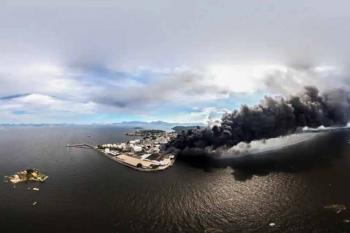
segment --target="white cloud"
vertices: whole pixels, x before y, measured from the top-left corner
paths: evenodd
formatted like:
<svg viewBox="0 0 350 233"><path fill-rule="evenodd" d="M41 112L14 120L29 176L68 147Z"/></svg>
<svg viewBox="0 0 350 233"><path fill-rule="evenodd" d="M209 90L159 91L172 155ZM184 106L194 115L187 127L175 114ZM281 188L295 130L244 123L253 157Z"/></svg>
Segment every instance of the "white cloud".
<svg viewBox="0 0 350 233"><path fill-rule="evenodd" d="M225 113L231 112L229 111L231 110L224 108L210 107L207 107L203 108L193 108L192 111L184 113L184 112L172 115L172 116L164 118L164 120L171 122L186 123L199 123L208 124L210 125L215 123L219 123L221 120L221 116Z"/></svg>
<svg viewBox="0 0 350 233"><path fill-rule="evenodd" d="M215 65L208 68L208 77L206 81L211 85L216 86L223 90L233 93L247 93L254 92L258 90L263 88L262 83L270 73L275 72L287 72L287 67L280 65Z"/></svg>
<svg viewBox="0 0 350 233"><path fill-rule="evenodd" d="M304 67L290 67L279 65L217 65L202 69L179 68L171 69L160 69L144 68L134 71L104 70L97 72L88 68L74 67L67 67L44 63L39 64L0 68L1 79L0 83L4 88L0 90L1 96L5 99L1 101L2 114L7 111L15 115L16 111L41 116L44 122L46 117L61 116L67 113L78 115L82 114L89 115L104 113L116 114L120 113L145 115L148 111L161 108L175 109L179 107L190 107L199 105L204 106L189 113L185 116L174 116L170 121L209 122L214 121L222 115L223 110L215 107L215 102L237 96L262 92L288 95L300 91L304 85L314 85L324 90L330 87L348 87L347 81L341 69L332 66ZM14 98L5 98L13 95L21 95ZM47 112L46 116L40 112Z"/></svg>
<svg viewBox="0 0 350 233"><path fill-rule="evenodd" d="M67 100L63 100L50 96L39 94L30 94L21 96L8 99L0 100L0 114L3 121L10 121L17 120L20 122L24 122L29 120L30 122L41 123L46 120L46 122L64 122L67 118L76 117L80 115L84 115L96 113L96 104L92 102L82 103Z"/></svg>
<svg viewBox="0 0 350 233"><path fill-rule="evenodd" d="M0 67L0 84L2 88L0 90L0 96L4 96L16 94L31 93L40 93L52 95L70 95L79 94L75 96L81 96L83 93L83 88L73 79L70 71L62 66L44 63L40 64L36 63L37 64L14 64Z"/></svg>

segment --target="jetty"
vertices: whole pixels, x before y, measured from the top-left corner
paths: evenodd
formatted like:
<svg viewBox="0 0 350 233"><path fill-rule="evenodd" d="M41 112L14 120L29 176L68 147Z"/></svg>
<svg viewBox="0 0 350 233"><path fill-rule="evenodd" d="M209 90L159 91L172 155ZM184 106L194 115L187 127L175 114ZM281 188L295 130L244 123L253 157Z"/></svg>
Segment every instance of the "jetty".
<svg viewBox="0 0 350 233"><path fill-rule="evenodd" d="M97 149L97 146L95 146L88 144L84 143L82 144L74 144L70 145L72 144L68 144L65 146L69 148L70 147L78 148L89 149Z"/></svg>

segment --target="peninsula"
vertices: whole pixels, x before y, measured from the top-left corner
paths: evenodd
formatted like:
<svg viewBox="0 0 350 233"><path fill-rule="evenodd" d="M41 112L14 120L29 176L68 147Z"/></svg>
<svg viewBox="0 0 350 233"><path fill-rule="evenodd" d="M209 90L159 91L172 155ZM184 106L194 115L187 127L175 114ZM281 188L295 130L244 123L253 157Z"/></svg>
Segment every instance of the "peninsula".
<svg viewBox="0 0 350 233"><path fill-rule="evenodd" d="M172 138L176 137L176 133L157 130L147 130L147 132L140 132L128 134L134 136L140 136L140 138L134 140L130 140L126 142L118 143L102 144L95 146L87 144L67 145L67 147L85 147L92 148L108 158L121 164L139 171L159 171L164 170L172 166L175 161L175 155L167 152L165 146Z"/></svg>

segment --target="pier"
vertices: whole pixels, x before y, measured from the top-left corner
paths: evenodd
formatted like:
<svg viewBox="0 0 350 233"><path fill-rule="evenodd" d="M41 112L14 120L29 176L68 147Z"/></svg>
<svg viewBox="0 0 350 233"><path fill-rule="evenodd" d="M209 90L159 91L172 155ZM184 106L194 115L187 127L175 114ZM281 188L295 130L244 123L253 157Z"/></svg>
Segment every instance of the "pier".
<svg viewBox="0 0 350 233"><path fill-rule="evenodd" d="M70 145L72 144L67 144L66 147L69 148L76 148L91 149L97 149L97 146L95 146L85 143L81 144L74 144Z"/></svg>

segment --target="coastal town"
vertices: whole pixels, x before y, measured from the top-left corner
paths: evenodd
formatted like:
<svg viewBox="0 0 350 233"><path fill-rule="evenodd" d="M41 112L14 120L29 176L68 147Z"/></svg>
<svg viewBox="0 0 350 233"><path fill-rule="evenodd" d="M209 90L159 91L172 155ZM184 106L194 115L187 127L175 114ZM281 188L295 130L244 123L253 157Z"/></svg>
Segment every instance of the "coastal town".
<svg viewBox="0 0 350 233"><path fill-rule="evenodd" d="M175 155L167 152L165 146L172 138L176 137L176 132L167 132L160 130L139 130L139 129L134 132L126 134L129 136L139 137L137 138L126 142L118 143L102 144L93 148L100 152L107 157L113 160L131 168L141 171L159 171L164 170L170 167L174 164L175 160Z"/></svg>

